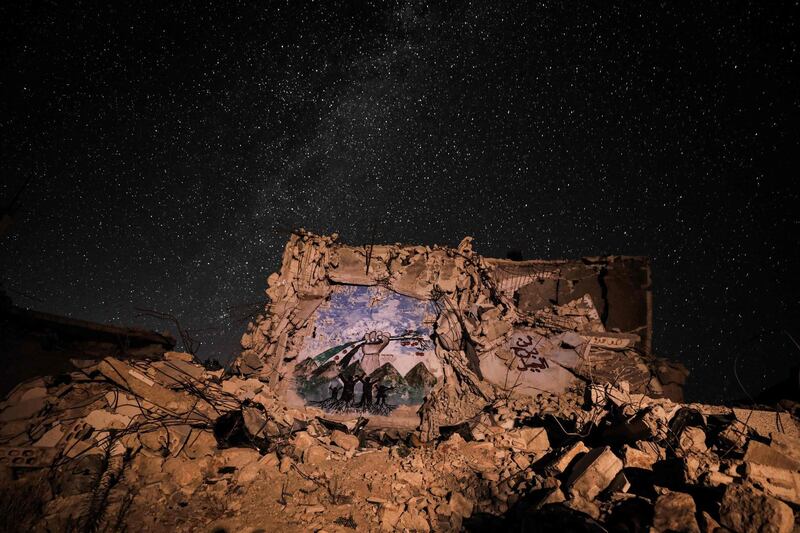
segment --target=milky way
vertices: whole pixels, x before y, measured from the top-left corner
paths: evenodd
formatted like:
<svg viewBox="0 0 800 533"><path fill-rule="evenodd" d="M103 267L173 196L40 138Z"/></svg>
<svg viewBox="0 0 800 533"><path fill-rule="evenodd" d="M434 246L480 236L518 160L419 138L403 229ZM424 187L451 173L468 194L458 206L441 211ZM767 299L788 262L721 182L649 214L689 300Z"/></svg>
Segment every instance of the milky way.
<svg viewBox="0 0 800 533"><path fill-rule="evenodd" d="M798 4L770 7L760 2L690 5L475 3L308 4L292 1L250 5L234 2L155 4L3 6L0 13L3 40L2 169L0 201L7 201L29 177L12 232L0 242L3 287L18 305L104 322L166 327L135 315L140 307L172 313L202 341L200 356L228 359L235 353L246 315L263 302L266 276L276 269L290 228L340 233L345 243L360 244L371 241L454 244L473 234L479 254L503 257L509 249L521 250L525 258L570 258L607 253L650 256L654 262L655 351L685 362L693 371L690 397L719 400L752 395L785 378L800 358L788 335L800 338L798 291L792 279L798 270L798 78ZM735 381L734 364L745 390Z"/></svg>

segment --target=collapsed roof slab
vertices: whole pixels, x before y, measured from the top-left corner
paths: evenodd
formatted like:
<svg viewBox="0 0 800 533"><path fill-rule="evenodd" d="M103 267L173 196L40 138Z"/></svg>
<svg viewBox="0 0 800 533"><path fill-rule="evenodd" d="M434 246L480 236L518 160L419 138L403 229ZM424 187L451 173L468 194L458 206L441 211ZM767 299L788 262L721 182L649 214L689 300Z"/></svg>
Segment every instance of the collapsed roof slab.
<svg viewBox="0 0 800 533"><path fill-rule="evenodd" d="M650 262L648 258L637 256L601 256L572 260L539 260L521 261L487 258L487 263L494 266L493 275L499 289L513 300L521 313L533 313L553 305L561 305L589 293L607 330L633 333L641 338L636 347L648 353L652 352L652 295Z"/></svg>

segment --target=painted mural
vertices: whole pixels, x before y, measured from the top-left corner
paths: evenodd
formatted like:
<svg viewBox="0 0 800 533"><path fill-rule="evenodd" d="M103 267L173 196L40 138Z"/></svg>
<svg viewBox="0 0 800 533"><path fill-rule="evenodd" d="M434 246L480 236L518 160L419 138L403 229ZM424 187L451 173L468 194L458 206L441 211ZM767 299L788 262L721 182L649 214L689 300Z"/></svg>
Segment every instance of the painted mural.
<svg viewBox="0 0 800 533"><path fill-rule="evenodd" d="M315 312L313 331L305 339L295 365L293 387L304 403L317 406L329 412L354 412L393 416L396 412L413 413L441 376L441 367L435 355L431 338L435 315L430 303L398 294L382 287L354 286L335 286L332 295Z"/></svg>

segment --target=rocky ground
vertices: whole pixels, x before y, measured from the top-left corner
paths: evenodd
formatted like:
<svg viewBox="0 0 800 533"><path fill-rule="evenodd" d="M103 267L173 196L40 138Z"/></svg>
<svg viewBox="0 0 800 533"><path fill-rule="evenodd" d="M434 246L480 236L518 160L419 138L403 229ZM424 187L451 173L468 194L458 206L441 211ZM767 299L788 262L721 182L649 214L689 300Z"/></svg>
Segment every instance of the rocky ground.
<svg viewBox="0 0 800 533"><path fill-rule="evenodd" d="M0 406L0 506L0 530L7 531L484 531L794 531L800 502L800 433L796 413L770 410L675 403L628 392L624 382L535 397L497 397L472 418L454 426L441 427L439 437L424 443L416 432L375 428L365 419L335 422L316 409L287 409L262 382L207 369L186 354L170 352L163 361L74 362L81 368L71 374L21 383Z"/></svg>

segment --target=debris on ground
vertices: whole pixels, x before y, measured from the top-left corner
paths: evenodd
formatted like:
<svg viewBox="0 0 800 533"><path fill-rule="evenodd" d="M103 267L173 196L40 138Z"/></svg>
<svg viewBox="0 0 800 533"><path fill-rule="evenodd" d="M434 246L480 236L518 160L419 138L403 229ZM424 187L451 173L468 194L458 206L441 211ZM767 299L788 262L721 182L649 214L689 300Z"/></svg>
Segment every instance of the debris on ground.
<svg viewBox="0 0 800 533"><path fill-rule="evenodd" d="M481 288L495 267L472 254L468 239L457 250L376 246L371 250L333 247L334 238L297 234L286 251L285 272L316 272L305 278L270 276L270 306L293 303L267 313L247 329L242 357L227 371L198 361L190 354L168 351L159 358L108 358L77 362L71 372L31 379L17 385L0 404L0 529L7 531L417 531L550 530L569 531L794 531L800 506L800 425L794 414L761 406L735 407L682 403L664 392L682 385L685 375L677 366L628 349L638 342L633 333L606 331L600 314L583 294L549 308L540 301L545 290L526 289L526 311L507 299L526 284L508 277L484 295ZM331 409L329 403L297 400L286 388L302 338L330 289L328 283L376 283L389 277L392 290L430 299L446 292L455 304L429 320L448 339L430 338L442 372L435 383L421 371L412 376L428 390L418 405L416 425L392 424L392 413L367 404L392 401L363 371L353 382L363 408ZM496 356L521 326L542 338L544 358L570 374L568 384L555 390L530 390L504 386L485 374L484 358ZM412 334L395 341L376 336L344 351L374 356L382 378L404 385L371 348L385 342L406 342L412 352L420 347ZM527 351L515 368L545 365ZM601 260L583 264L585 275ZM505 264L506 274L524 271ZM625 372L612 373L612 360ZM443 313L453 320L438 325Z"/></svg>

